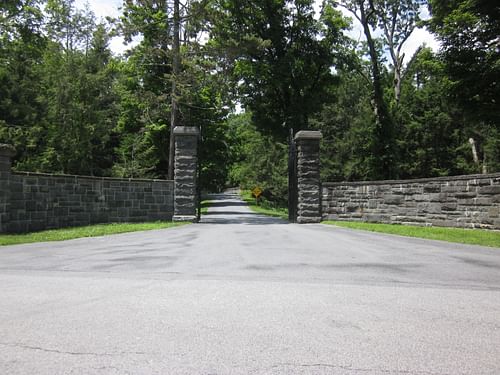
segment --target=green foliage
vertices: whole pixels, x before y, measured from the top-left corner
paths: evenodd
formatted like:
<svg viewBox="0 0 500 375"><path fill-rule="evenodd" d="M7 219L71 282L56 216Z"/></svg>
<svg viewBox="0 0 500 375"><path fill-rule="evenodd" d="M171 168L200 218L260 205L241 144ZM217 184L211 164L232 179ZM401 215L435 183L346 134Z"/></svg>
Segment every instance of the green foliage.
<svg viewBox="0 0 500 375"><path fill-rule="evenodd" d="M482 172L473 161L469 137L481 139L478 130L469 125L462 109L450 93L451 82L446 72L444 61L427 48L419 50L405 71L405 78L401 87L401 98L399 104L392 109L395 126L396 157L393 167L401 178L413 178L478 173ZM336 102L325 106L314 119L313 125L322 131L325 137L322 146L322 175L325 180L371 180L379 178L372 167L377 161L372 150L372 144L376 138L373 133L375 120L370 103L370 90L366 83L366 79L356 71L341 71L342 80L340 85L335 91ZM498 144L498 136L492 134L490 140L491 144ZM497 150L490 149L491 154L498 154Z"/></svg>
<svg viewBox="0 0 500 375"><path fill-rule="evenodd" d="M430 0L430 8L433 16L429 24L431 28L436 34L442 44L442 54L445 62L446 72L450 76L451 84L450 88L455 95L455 99L468 106L470 115L479 120L500 123L500 110L496 102L500 95L500 89L497 83L500 72L500 59L498 48L498 35L500 35L500 7L493 2L482 0L454 0L445 2Z"/></svg>
<svg viewBox="0 0 500 375"><path fill-rule="evenodd" d="M172 74L172 37L171 6L165 1L146 2L141 0L127 2L120 20L119 28L127 40L131 41L133 36L142 36L142 42L130 51L128 59L121 64L121 75L116 87L119 97L119 117L116 130L120 137L120 143L116 150L118 159L113 168L113 173L118 176L167 177L169 150L169 138L171 133L172 81L176 80L176 100L179 110L179 124L183 126L196 126L201 129L202 137L200 152L202 189L210 191L220 191L225 185L228 165L226 165L228 149L224 124L225 111L223 98L225 89L212 72L215 68L214 63L201 44L194 38L203 26L199 19L204 15L200 2L192 1L189 7L183 7L183 19L189 19L189 23L184 24L184 43L181 47L180 73L174 78Z"/></svg>
<svg viewBox="0 0 500 375"><path fill-rule="evenodd" d="M121 177L166 177L168 159L169 119L170 103L165 93L155 91L156 82L149 80L143 80L144 76L140 66L142 53L140 47L127 61L119 64L120 75L115 85L115 91L119 97L118 104L118 118L116 124L115 131L119 135L119 143L116 149L117 159L113 166L113 175Z"/></svg>
<svg viewBox="0 0 500 375"><path fill-rule="evenodd" d="M448 93L450 82L444 71L444 63L434 55L430 49L426 48L420 51L414 60L412 66L408 68L408 77L402 88L402 99L399 112L395 114L400 128L400 135L398 142L400 155L399 169L403 178L411 178L452 175L479 172L474 167L469 145L464 149L463 145L468 143L464 130L465 125L459 109Z"/></svg>
<svg viewBox="0 0 500 375"><path fill-rule="evenodd" d="M100 25L95 30L86 51L61 49L61 44L50 42L44 57L45 63L42 82L46 96L44 99L47 110L44 121L45 145L36 165L25 163L19 163L18 168L34 167L38 170L53 171L75 174L108 175L113 162L111 155L111 137L116 115L112 87L116 71L114 64L110 63L112 54L107 47L108 39L104 26Z"/></svg>
<svg viewBox="0 0 500 375"><path fill-rule="evenodd" d="M482 168L491 171L500 170L500 161L498 152L500 125L500 108L498 104L500 96L500 86L497 81L500 76L500 58L498 40L500 33L500 7L495 2L484 0L458 0L444 1L430 0L430 7L432 15L429 25L441 42L441 55L445 64L445 72L450 82L449 91L453 100L460 106L465 120L468 124L466 131L469 137L474 138L478 147L478 151L482 157Z"/></svg>
<svg viewBox="0 0 500 375"><path fill-rule="evenodd" d="M200 202L201 214L201 215L205 215L208 214L208 211L212 201L210 200L204 200Z"/></svg>
<svg viewBox="0 0 500 375"><path fill-rule="evenodd" d="M0 71L3 95L0 105L2 112L0 135L2 141L14 144L19 154L16 164L17 169L98 175L106 174L112 163L110 142L111 130L114 126L114 97L112 90L114 71L111 54L107 46L109 37L104 25L96 25L93 14L87 11L74 10L73 1L51 0L45 6L44 22L46 26L44 34L34 28L29 36L25 31L19 35L9 33L3 34L2 57L9 62ZM20 22L29 22L19 15L25 13L41 18L41 13L27 2L17 10Z"/></svg>
<svg viewBox="0 0 500 375"><path fill-rule="evenodd" d="M288 180L287 164L288 162L288 145L274 141L270 136L261 134L251 120L251 114L246 113L244 114L236 115L229 118L228 123L232 148L233 163L229 172L229 186L239 186L243 189L250 190L258 186L264 191L263 196L268 200L284 206L287 202Z"/></svg>
<svg viewBox="0 0 500 375"><path fill-rule="evenodd" d="M122 17L108 24L99 24L89 9L76 10L73 0L13 0L0 3L0 142L16 146L15 168L25 170L128 177L167 177L172 102L177 102L179 125L200 127L202 135L200 146L201 186L204 191L219 191L229 184L250 188L261 185L269 202L284 205L287 194L287 129L320 129L325 137L322 143L322 177L327 180L360 180L394 177L409 178L500 171L499 55L498 51L499 7L485 0L430 1L433 18L427 23L443 44L438 54L422 47L411 59L405 58L401 47L420 22L418 11L423 0L377 1L360 0L324 1L320 14L314 15L312 0L191 1L181 8L182 31L180 72L172 76L173 44L172 0L135 0L124 2ZM108 47L109 38L119 32L129 42L138 37L140 42L123 56L114 57ZM358 43L344 34L351 25L337 7L341 3L363 27L367 42ZM237 102L247 109L247 114L230 115ZM476 146L478 158L473 155L470 139ZM172 96L173 81L177 89Z"/></svg>
<svg viewBox="0 0 500 375"><path fill-rule="evenodd" d="M211 32L213 48L226 51L221 57L232 63L227 65L233 78L242 102L253 113L253 120L258 129L265 133L272 134L281 141L287 137L289 128L297 130L309 128L309 118L328 98L328 87L335 83L335 77L330 67L338 65L341 58L342 43L345 39L340 31L348 26L341 13L328 6L320 20L314 19L313 0L263 1L238 1L217 2L213 11L216 16Z"/></svg>
<svg viewBox="0 0 500 375"><path fill-rule="evenodd" d="M372 150L372 145L374 138L374 114L370 102L371 92L362 76L354 72L341 71L342 80L340 84L335 90L335 101L323 107L322 111L315 116L311 123L317 129L321 130L324 138L321 144L321 172L323 180L327 181L342 180L364 180L377 178L370 166L375 162Z"/></svg>
<svg viewBox="0 0 500 375"><path fill-rule="evenodd" d="M170 123L171 83L172 59L169 47L173 41L169 31L171 27L165 1L148 2L141 0L127 1L117 27L128 43L135 37L141 37L140 43L128 52L128 59L120 63L120 75L115 87L118 97L118 111L119 115L115 130L119 135L119 142L116 149L117 159L113 167L113 175L123 177L166 177L168 166Z"/></svg>
<svg viewBox="0 0 500 375"><path fill-rule="evenodd" d="M230 164L230 143L228 125L226 119L228 110L224 107L225 103L224 94L225 87L219 81L210 71L214 69L215 63L204 54L204 47L195 44L185 47L185 53L189 52L192 57L184 60L183 76L179 88L180 93L181 123L187 125L200 127L201 133L201 139L199 152L200 174L200 186L203 191L216 192L222 191L226 185Z"/></svg>
<svg viewBox="0 0 500 375"><path fill-rule="evenodd" d="M211 122L206 121L202 127L202 139L199 152L200 164L200 187L202 191L215 192L221 192L226 186L230 166L230 144L227 126L228 124L219 119L220 122Z"/></svg>
<svg viewBox="0 0 500 375"><path fill-rule="evenodd" d="M38 148L37 142L38 134L41 130L38 124L44 113L44 105L38 99L42 91L41 82L41 69L43 53L47 40L42 34L39 25L42 15L37 1L4 1L0 5L0 142L13 144L20 155L31 153Z"/></svg>
<svg viewBox="0 0 500 375"><path fill-rule="evenodd" d="M258 204L250 191L246 190L241 191L241 196L243 200L247 203L251 210L257 213L280 218L288 221L288 208L286 207L277 205L276 202L270 201L263 197L259 198Z"/></svg>

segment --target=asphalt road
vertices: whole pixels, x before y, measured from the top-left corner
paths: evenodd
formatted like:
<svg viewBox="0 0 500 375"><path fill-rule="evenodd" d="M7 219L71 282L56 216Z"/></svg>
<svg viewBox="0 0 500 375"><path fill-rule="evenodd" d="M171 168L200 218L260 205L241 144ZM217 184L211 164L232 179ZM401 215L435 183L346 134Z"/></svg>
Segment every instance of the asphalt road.
<svg viewBox="0 0 500 375"><path fill-rule="evenodd" d="M234 196L220 196L201 223L178 228L62 242L0 247L0 374L373 374L500 374L500 250L362 232L321 225L295 225L253 214Z"/></svg>

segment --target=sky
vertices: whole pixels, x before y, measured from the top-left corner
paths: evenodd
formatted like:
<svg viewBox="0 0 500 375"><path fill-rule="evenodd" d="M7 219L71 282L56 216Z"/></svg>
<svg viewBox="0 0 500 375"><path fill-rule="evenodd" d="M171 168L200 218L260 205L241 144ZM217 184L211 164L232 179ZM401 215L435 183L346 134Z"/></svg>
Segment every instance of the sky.
<svg viewBox="0 0 500 375"><path fill-rule="evenodd" d="M117 17L121 14L120 9L122 5L123 1L121 0L75 0L75 4L77 8L84 8L86 3L90 4L90 8L94 13L98 19L102 19L106 17ZM124 45L124 41L122 37L114 37L110 42L110 47L112 51L116 54L121 54L131 46Z"/></svg>
<svg viewBox="0 0 500 375"><path fill-rule="evenodd" d="M122 5L122 0L76 0L75 5L79 8L83 8L87 1L97 18L103 18L108 16L117 17L120 15L120 8ZM435 38L425 29L416 29L404 46L403 51L407 57L406 60L407 62L417 48L423 43L425 43L434 50L438 49L439 45ZM119 37L116 37L111 40L110 45L111 50L116 54L121 54L130 47L123 44L123 38ZM353 23L353 28L349 33L349 35L357 40L364 40L361 24ZM425 18L429 15L425 12L421 15ZM346 16L350 16L347 12Z"/></svg>

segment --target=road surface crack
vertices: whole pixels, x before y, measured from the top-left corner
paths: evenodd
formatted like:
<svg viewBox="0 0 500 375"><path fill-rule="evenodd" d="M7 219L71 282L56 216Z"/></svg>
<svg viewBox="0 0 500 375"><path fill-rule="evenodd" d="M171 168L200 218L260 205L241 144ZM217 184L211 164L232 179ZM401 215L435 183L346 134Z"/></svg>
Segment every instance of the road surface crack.
<svg viewBox="0 0 500 375"><path fill-rule="evenodd" d="M359 373L366 372L386 373L393 374L418 375L453 375L448 373L437 372L417 370L395 370L375 368L360 368L354 367L350 365L339 365L324 363L298 364L290 363L282 363L271 366L271 368L288 367L321 367L334 368L353 372L357 374Z"/></svg>
<svg viewBox="0 0 500 375"><path fill-rule="evenodd" d="M44 348L39 346L35 346L27 345L19 343L8 343L0 342L0 345L8 347L19 348L29 350L40 351L48 353L52 353L69 355L80 356L90 356L105 357L127 355L133 354L140 355L144 355L148 353L143 352L126 352L108 353L86 352L67 351L63 351L55 349Z"/></svg>

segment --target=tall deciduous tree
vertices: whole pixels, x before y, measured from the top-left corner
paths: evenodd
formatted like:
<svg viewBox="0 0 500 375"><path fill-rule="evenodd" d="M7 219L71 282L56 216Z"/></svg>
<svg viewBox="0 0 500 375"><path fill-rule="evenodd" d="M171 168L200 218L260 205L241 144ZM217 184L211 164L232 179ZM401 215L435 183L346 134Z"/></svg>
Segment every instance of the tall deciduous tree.
<svg viewBox="0 0 500 375"><path fill-rule="evenodd" d="M290 128L297 130L308 128L310 115L318 110L328 97L328 88L336 79L332 69L339 63L341 46L344 39L341 30L348 26L340 13L328 6L320 21L315 16L312 0L246 0L242 1L214 1L213 14L215 18L211 29L212 45L221 52L221 56L232 63L227 65L233 75L241 101L247 108L252 110L254 120L259 129L269 132L282 139L286 137Z"/></svg>
<svg viewBox="0 0 500 375"><path fill-rule="evenodd" d="M371 77L373 93L373 108L375 116L375 126L373 134L374 138L372 153L378 159L371 167L375 173L373 174L378 178L390 178L395 176L395 170L394 166L395 158L394 122L389 110L389 106L384 96L384 85L382 72L381 57L377 48L376 40L373 34L373 27L378 22L376 10L371 0L347 0L342 2L343 6L351 12L362 26L365 37L371 64Z"/></svg>
<svg viewBox="0 0 500 375"><path fill-rule="evenodd" d="M377 27L383 31L384 45L390 56L392 62L394 79L393 83L395 103L398 104L401 96L401 86L404 73L404 63L405 55L402 50L406 42L410 37L420 21L420 13L426 0L374 0L371 5L376 13L377 19Z"/></svg>
<svg viewBox="0 0 500 375"><path fill-rule="evenodd" d="M401 94L401 86L404 73L404 54L402 50L404 45L416 27L419 20L419 12L424 0L406 0L402 1L390 0L343 0L341 1L329 1L333 4L342 6L350 12L361 25L363 29L371 65L371 82L373 93L373 106L375 118L373 153L375 163L371 168L375 177L380 178L395 178L398 173L396 167L395 123L391 111L391 106L385 95L384 71L382 51L386 50L389 54L393 67L393 90L396 107L400 100ZM382 35L382 49L378 48L377 33Z"/></svg>

